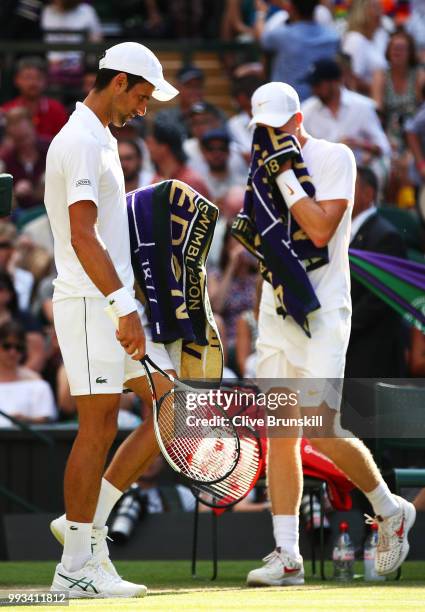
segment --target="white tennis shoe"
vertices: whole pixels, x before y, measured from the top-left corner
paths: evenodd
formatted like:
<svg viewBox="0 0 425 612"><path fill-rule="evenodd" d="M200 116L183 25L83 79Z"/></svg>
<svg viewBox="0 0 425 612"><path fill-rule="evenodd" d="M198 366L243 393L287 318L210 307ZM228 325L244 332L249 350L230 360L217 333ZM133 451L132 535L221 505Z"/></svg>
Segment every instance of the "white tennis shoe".
<svg viewBox="0 0 425 612"><path fill-rule="evenodd" d="M103 569L112 576L116 577L120 577L109 556L109 551L107 541L108 528L106 526L102 529L93 528L92 533L92 538L91 542L93 558L102 565ZM64 514L51 522L50 525L51 532L60 544L64 545L64 539L66 520L66 515Z"/></svg>
<svg viewBox="0 0 425 612"><path fill-rule="evenodd" d="M65 592L69 598L117 598L144 597L147 593L147 586L134 584L123 580L121 578L113 576L104 570L103 565L92 558L79 570L71 572L67 571L61 563L57 565L52 585L50 590L53 592Z"/></svg>
<svg viewBox="0 0 425 612"><path fill-rule="evenodd" d="M304 584L304 575L303 560L301 556L293 558L287 553L279 548L263 558L264 566L250 571L247 577L247 586L281 586L300 585Z"/></svg>
<svg viewBox="0 0 425 612"><path fill-rule="evenodd" d="M409 502L401 497L395 495L393 496L401 507L396 514L384 519L378 516L373 518L366 515L368 524L376 523L378 526L378 539L377 550L375 560L375 569L378 574L385 575L397 570L405 560L409 552L408 533L415 521L416 515L415 507Z"/></svg>

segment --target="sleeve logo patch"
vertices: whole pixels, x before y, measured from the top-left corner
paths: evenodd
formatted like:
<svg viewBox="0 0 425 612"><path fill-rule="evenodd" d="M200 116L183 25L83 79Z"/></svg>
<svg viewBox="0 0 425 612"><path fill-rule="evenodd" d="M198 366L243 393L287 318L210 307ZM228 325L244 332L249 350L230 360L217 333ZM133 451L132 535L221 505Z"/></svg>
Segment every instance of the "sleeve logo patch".
<svg viewBox="0 0 425 612"><path fill-rule="evenodd" d="M87 185L91 186L91 181L88 179L81 179L77 181L76 180L75 187L84 186L82 185Z"/></svg>

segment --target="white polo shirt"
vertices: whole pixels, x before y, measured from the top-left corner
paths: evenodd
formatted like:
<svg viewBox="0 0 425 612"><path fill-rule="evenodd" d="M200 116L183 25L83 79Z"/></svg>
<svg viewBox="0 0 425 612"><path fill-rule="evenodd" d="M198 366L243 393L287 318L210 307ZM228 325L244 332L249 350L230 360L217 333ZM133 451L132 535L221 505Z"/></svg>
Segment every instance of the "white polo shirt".
<svg viewBox="0 0 425 612"><path fill-rule="evenodd" d="M380 122L372 101L366 97L342 87L341 91L340 106L336 115L331 112L328 106L324 105L318 97L312 96L303 102L301 106L304 125L308 133L317 138L323 138L330 141L337 142L350 138L364 140L380 148L382 156L390 158L391 152L391 146ZM361 156L361 152L354 151L356 157Z"/></svg>
<svg viewBox="0 0 425 612"><path fill-rule="evenodd" d="M85 272L71 244L70 224L68 207L77 201L90 200L94 202L98 209L97 229L99 238L104 245L124 286L133 292L134 278L131 263L128 221L126 205L124 179L117 149L117 142L108 128L104 127L96 115L84 104L77 102L76 109L60 132L54 138L49 148L46 162L45 203L54 239L54 252L57 276L54 282L54 301L71 297L102 297L101 293Z"/></svg>
<svg viewBox="0 0 425 612"><path fill-rule="evenodd" d="M329 142L325 140L309 137L302 149L302 154L316 190L315 201L347 199L349 203L336 231L328 244L329 263L309 273L308 276L321 305L322 312L343 308L351 309L350 282L350 273L348 251L350 240L351 218L354 199L356 168L354 157L350 149L343 144ZM276 313L273 290L270 283L264 282L261 306L265 312Z"/></svg>

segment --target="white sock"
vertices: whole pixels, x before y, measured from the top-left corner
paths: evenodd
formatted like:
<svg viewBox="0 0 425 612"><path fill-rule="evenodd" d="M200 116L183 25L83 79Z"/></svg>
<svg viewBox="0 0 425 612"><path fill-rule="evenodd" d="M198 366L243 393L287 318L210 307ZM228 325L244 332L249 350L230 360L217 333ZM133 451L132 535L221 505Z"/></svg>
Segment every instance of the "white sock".
<svg viewBox="0 0 425 612"><path fill-rule="evenodd" d="M101 529L106 526L106 522L113 508L122 495L123 493L108 481L104 478L102 478L100 493L93 521L94 528Z"/></svg>
<svg viewBox="0 0 425 612"><path fill-rule="evenodd" d="M81 569L86 562L91 558L92 554L91 547L92 523L82 523L66 520L65 531L64 549L61 561L66 570L72 572Z"/></svg>
<svg viewBox="0 0 425 612"><path fill-rule="evenodd" d="M387 485L385 481L382 481L375 489L370 492L365 494L371 504L376 515L386 518L395 514L399 511L400 507Z"/></svg>
<svg viewBox="0 0 425 612"><path fill-rule="evenodd" d="M276 547L280 547L283 551L287 552L290 556L295 558L300 555L299 548L299 515L273 515L273 528Z"/></svg>

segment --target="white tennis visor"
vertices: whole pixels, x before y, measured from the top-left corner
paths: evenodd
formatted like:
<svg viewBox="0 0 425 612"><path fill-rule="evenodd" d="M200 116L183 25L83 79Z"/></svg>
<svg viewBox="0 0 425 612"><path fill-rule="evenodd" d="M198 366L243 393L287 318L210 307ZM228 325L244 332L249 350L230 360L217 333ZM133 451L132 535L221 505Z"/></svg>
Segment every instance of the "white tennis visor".
<svg viewBox="0 0 425 612"><path fill-rule="evenodd" d="M155 87L152 97L160 101L168 101L175 97L179 92L173 85L164 79L162 66L157 57L148 48L141 44L133 42L124 42L113 46L106 50L105 55L99 60L99 69L110 69L124 72L142 77Z"/></svg>

